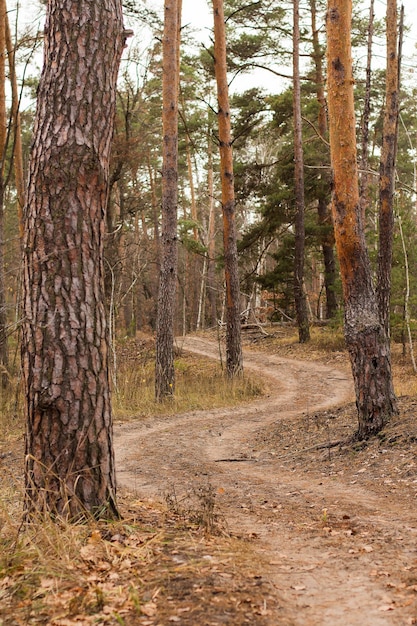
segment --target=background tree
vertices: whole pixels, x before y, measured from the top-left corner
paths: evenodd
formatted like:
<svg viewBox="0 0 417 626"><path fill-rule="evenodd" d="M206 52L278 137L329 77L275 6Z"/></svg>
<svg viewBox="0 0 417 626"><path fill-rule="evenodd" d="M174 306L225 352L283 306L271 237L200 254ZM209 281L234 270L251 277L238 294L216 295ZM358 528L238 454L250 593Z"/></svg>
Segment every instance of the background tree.
<svg viewBox="0 0 417 626"><path fill-rule="evenodd" d="M326 318L330 319L335 316L338 308L336 293L336 266L334 246L334 233L330 207L330 196L329 192L331 180L330 172L323 169L320 174L322 180L324 181L324 185L316 185L317 205L319 228L319 234L322 251L324 275L324 286L326 297ZM328 138L327 107L325 92L325 78L323 70L323 65L325 53L324 46L320 45L319 30L317 23L317 0L310 0L311 20L312 54L315 87L318 107L317 120L317 128L321 145L316 147L316 155L323 151L323 142L327 142ZM325 166L326 160L321 157L320 161ZM315 147L318 142L314 142ZM327 149L325 155L327 156Z"/></svg>
<svg viewBox="0 0 417 626"><path fill-rule="evenodd" d="M379 192L379 249L378 258L377 289L378 305L381 322L384 326L386 334L390 335L390 308L392 253L393 247L395 170L399 105L399 67L398 58L397 15L397 5L396 0L387 0L386 21L387 56L385 109L383 129L382 151L380 167Z"/></svg>
<svg viewBox="0 0 417 626"><path fill-rule="evenodd" d="M107 202L110 148L112 135L118 68L125 41L122 19L122 9L120 0L58 0L48 5L43 69L38 91L38 100L30 162L28 194L25 215L23 286L22 363L27 417L26 462L25 474L27 514L40 510L70 518L90 513L96 515L117 515L108 366L107 328L104 303L103 256L104 221Z"/></svg>
<svg viewBox="0 0 417 626"><path fill-rule="evenodd" d="M174 393L175 380L174 359L174 317L177 274L177 210L178 178L178 87L179 65L179 43L178 0L166 0L164 8L163 63L163 155L162 178L162 221L161 244L161 264L157 316L156 341L155 395L158 401Z"/></svg>
<svg viewBox="0 0 417 626"><path fill-rule="evenodd" d="M306 342L310 339L309 325L304 287L304 262L305 240L304 215L305 209L304 184L304 170L301 101L300 72L299 63L300 29L299 0L294 0L293 5L293 104L294 126L294 163L295 185L295 238L294 271L294 296L300 344Z"/></svg>
<svg viewBox="0 0 417 626"><path fill-rule="evenodd" d="M242 373L243 367L243 360L241 342L240 297L240 289L237 256L237 236L236 229L232 142L226 59L226 42L223 0L213 0L214 30L214 55L217 90L220 159L222 194L223 235L226 293L226 362L228 375L233 377Z"/></svg>

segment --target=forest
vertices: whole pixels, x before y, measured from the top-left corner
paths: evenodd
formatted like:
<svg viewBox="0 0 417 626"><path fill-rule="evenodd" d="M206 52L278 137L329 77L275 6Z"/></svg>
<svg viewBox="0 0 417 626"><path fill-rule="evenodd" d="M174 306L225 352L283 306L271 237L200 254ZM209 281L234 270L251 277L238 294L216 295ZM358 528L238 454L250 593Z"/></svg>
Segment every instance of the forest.
<svg viewBox="0 0 417 626"><path fill-rule="evenodd" d="M203 29L193 26L198 8L167 0L160 7L137 0L38 0L29 8L14 0L0 2L0 624L133 624L156 625L266 624L417 624L414 499L416 495L415 346L417 335L417 114L414 69L416 38L411 14L395 1L310 0L279 3L211 0Z"/></svg>

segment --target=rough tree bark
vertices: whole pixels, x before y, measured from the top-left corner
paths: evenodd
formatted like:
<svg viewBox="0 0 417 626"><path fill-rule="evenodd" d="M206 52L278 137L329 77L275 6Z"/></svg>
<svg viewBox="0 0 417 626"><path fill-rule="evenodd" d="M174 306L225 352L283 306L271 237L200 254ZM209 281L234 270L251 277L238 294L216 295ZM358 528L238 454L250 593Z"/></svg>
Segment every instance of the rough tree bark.
<svg viewBox="0 0 417 626"><path fill-rule="evenodd" d="M399 71L397 41L397 5L396 0L387 0L386 19L387 56L385 109L383 129L383 140L380 167L379 190L379 237L377 283L377 294L380 319L388 337L390 333L390 307L392 252L394 220L394 198L395 176L396 144L399 108Z"/></svg>
<svg viewBox="0 0 417 626"><path fill-rule="evenodd" d="M0 0L0 377L1 385L6 386L8 379L7 369L8 365L7 317L4 254L5 237L4 228L4 201L6 181L5 180L5 165L7 146L7 125L6 102L6 31L7 9L5 0Z"/></svg>
<svg viewBox="0 0 417 626"><path fill-rule="evenodd" d="M222 190L223 237L226 292L226 362L227 374L231 377L242 374L243 370L243 360L241 342L240 304L240 289L238 269L236 225L231 126L226 59L226 41L223 0L213 0L214 28L214 50L215 72L217 88L220 159Z"/></svg>
<svg viewBox="0 0 417 626"><path fill-rule="evenodd" d="M45 32L44 65L40 81L32 147L30 158L28 191L25 209L23 288L22 363L27 419L26 454L26 513L29 518L36 510L71 519L89 514L117 516L114 458L112 443L112 425L108 373L108 342L104 302L103 244L108 186L110 145L112 137L117 75L125 38L120 0L56 0L48 4Z"/></svg>
<svg viewBox="0 0 417 626"><path fill-rule="evenodd" d="M174 394L175 387L174 352L174 321L178 262L177 241L178 157L178 99L179 47L178 33L179 29L178 0L165 0L163 47L163 151L162 180L162 224L160 241L161 245L161 264L158 301L156 339L155 394L157 402Z"/></svg>
<svg viewBox="0 0 417 626"><path fill-rule="evenodd" d="M324 283L326 298L326 318L330 319L334 317L338 309L335 287L336 279L336 265L334 245L335 245L334 232L332 218L327 196L321 194L318 198L318 222L322 230L320 239L323 257L324 271ZM319 104L318 121L318 130L324 141L328 135L327 112L327 106L324 85L325 81L323 71L323 62L324 52L320 44L319 37L319 33L316 22L316 0L310 0L312 30L313 58L315 69L315 85L318 104ZM328 182L330 186L330 176L323 174Z"/></svg>
<svg viewBox="0 0 417 626"><path fill-rule="evenodd" d="M299 62L300 31L299 22L299 0L294 0L293 5L293 110L294 132L294 165L295 187L295 206L296 210L295 223L294 283L294 297L299 339L300 344L310 340L310 334L305 291L304 290L304 270L305 236L304 216L305 212L304 181L304 164L302 138L301 93Z"/></svg>
<svg viewBox="0 0 417 626"><path fill-rule="evenodd" d="M372 282L371 267L366 246L359 196L353 87L350 32L352 5L351 0L329 0L326 20L328 44L328 96L331 154L334 182L332 209L335 226L335 234L343 287L345 311L345 335L350 357L354 381L359 424L358 438L366 438L380 431L392 414L396 412L396 400L393 389L390 357L389 340L379 318L376 296Z"/></svg>

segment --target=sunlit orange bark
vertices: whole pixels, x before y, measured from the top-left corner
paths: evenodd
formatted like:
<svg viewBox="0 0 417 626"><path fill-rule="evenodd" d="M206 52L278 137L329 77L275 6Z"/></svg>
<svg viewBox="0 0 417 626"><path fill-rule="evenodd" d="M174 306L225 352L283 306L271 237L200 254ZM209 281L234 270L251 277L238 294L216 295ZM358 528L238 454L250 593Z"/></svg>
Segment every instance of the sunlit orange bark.
<svg viewBox="0 0 417 626"><path fill-rule="evenodd" d="M318 222L321 227L320 240L323 255L324 273L324 282L326 297L326 318L331 318L335 316L338 308L335 285L336 277L336 268L334 244L335 244L332 218L327 195L320 193L318 199ZM316 16L317 11L316 0L310 0L312 34L313 54L313 58L315 69L315 77L317 101L319 105L318 118L318 127L320 135L324 140L328 135L327 110L327 104L324 86L325 81L323 69L323 61L324 53L320 44L319 37L319 30L317 25ZM326 173L323 175L330 184L330 176Z"/></svg>
<svg viewBox="0 0 417 626"><path fill-rule="evenodd" d="M243 363L241 343L240 304L240 288L238 271L234 184L231 125L226 60L226 41L223 0L213 0L214 26L214 41L215 71L217 87L220 160L222 191L223 234L226 290L226 355L227 371L229 376L233 376L243 373Z"/></svg>
<svg viewBox="0 0 417 626"><path fill-rule="evenodd" d="M332 202L336 241L343 287L345 311L345 337L350 356L355 387L359 424L358 437L365 438L380 431L389 418L396 410L396 401L392 384L389 340L379 319L377 301L372 282L371 268L366 246L359 195L356 143L356 128L354 106L350 32L352 7L351 0L329 0L327 18L328 56L327 60L329 125L334 188Z"/></svg>

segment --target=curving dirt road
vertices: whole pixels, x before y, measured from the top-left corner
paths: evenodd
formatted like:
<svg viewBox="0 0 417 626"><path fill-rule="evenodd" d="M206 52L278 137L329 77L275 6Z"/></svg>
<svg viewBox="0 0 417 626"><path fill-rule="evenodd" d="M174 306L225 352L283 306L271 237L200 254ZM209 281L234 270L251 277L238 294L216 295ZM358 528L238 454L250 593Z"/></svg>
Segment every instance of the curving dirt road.
<svg viewBox="0 0 417 626"><path fill-rule="evenodd" d="M270 391L267 397L237 408L190 412L173 418L153 418L116 426L115 439L119 486L135 490L143 497L161 499L166 492L174 489L178 498L196 486L209 483L217 490L220 509L232 531L255 538L254 545L267 569L263 574L269 578L282 602L282 607L271 619L270 624L289 623L301 626L373 626L414 624L417 614L412 585L404 583L403 573L415 569L417 524L412 504L378 490L372 492L343 478L318 472L305 474L281 462L282 450L266 450L254 443L255 437L264 427L286 419L291 426L291 418L340 405L352 399L352 381L348 372L314 362L302 362L249 351L245 356L245 368L256 372L267 380ZM180 341L184 349L212 358L218 358L217 349L210 341L194 337L188 337ZM327 524L328 515L333 523Z"/></svg>

